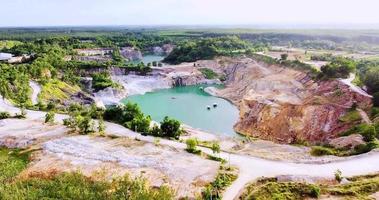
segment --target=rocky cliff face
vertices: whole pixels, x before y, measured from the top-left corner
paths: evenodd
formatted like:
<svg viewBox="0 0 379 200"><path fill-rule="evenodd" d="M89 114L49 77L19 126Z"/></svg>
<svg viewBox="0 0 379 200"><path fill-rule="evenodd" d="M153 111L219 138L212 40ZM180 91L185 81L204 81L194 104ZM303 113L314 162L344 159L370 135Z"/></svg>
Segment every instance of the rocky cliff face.
<svg viewBox="0 0 379 200"><path fill-rule="evenodd" d="M140 59L142 59L142 53L138 50L135 49L131 47L123 47L120 52L122 56L130 61L142 60Z"/></svg>
<svg viewBox="0 0 379 200"><path fill-rule="evenodd" d="M303 141L307 141L311 143L326 142L336 137L340 132L348 129L352 125L341 122L339 118L345 114L354 105L366 111L371 105L371 100L369 95L356 91L349 85L340 80L314 82L304 73L279 66L260 63L248 58L242 58L235 60L221 59L216 62L219 63L212 66L216 69L223 69L227 76L227 87L217 92L218 95L229 99L239 106L240 112L240 120L235 126L235 130L243 134L283 143L294 143Z"/></svg>

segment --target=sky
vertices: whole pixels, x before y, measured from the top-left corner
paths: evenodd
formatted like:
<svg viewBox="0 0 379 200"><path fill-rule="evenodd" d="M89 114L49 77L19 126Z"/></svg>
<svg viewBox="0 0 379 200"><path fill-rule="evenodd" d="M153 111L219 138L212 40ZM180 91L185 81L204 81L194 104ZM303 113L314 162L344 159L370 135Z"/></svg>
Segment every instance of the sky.
<svg viewBox="0 0 379 200"><path fill-rule="evenodd" d="M0 0L0 27L19 26L77 26L86 25L90 26L103 25L224 25L295 24L379 24L379 0Z"/></svg>

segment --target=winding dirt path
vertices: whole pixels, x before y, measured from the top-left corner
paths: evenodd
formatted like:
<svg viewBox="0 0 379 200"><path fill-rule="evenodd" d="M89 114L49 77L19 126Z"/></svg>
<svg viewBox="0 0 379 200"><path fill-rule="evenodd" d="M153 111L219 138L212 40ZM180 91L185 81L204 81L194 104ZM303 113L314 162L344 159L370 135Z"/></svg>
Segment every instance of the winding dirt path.
<svg viewBox="0 0 379 200"><path fill-rule="evenodd" d="M29 84L29 85L32 89L33 93L32 91L32 94L31 100L33 104L34 105L38 103L38 96L41 91L41 88L39 84L34 81L30 81Z"/></svg>
<svg viewBox="0 0 379 200"><path fill-rule="evenodd" d="M272 161L249 156L227 153L223 152L219 155L226 160L230 161L230 164L239 168L239 176L235 182L231 186L226 189L223 199L230 200L237 198L239 194L244 188L246 184L260 177L270 177L280 175L304 175L328 178L334 177L334 173L337 169L341 170L344 176L350 176L361 175L378 172L379 170L379 152L373 152L358 156L347 158L346 160L323 164L303 164L279 161ZM155 138L150 136L143 136L117 124L106 122L106 133L123 137L137 138L142 141L153 142ZM159 144L174 147L180 149L185 149L187 145L173 140L161 139ZM0 102L0 111L19 112L19 109L10 105L1 99ZM32 119L42 119L46 113L38 111L28 111L27 118ZM65 115L56 115L56 121L62 122L63 119L68 117ZM200 147L203 152L211 154L211 149Z"/></svg>

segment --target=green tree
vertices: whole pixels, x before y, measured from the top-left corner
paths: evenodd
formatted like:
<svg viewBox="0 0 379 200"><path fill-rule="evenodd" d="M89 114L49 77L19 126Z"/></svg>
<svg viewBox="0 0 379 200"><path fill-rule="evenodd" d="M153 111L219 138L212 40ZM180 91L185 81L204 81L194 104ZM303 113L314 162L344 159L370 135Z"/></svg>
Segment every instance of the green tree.
<svg viewBox="0 0 379 200"><path fill-rule="evenodd" d="M174 119L170 119L167 115L161 123L161 127L162 135L165 137L170 137L178 139L182 132L182 131L180 127L181 125L179 121Z"/></svg>
<svg viewBox="0 0 379 200"><path fill-rule="evenodd" d="M321 67L322 75L323 76L326 78L348 78L350 74L354 72L356 68L356 64L353 60L341 57L337 57L339 58L336 58L330 63Z"/></svg>
<svg viewBox="0 0 379 200"><path fill-rule="evenodd" d="M373 67L366 72L364 76L364 82L365 84L368 88L370 92L374 93L379 92L379 66L375 66L377 67Z"/></svg>
<svg viewBox="0 0 379 200"><path fill-rule="evenodd" d="M284 53L286 54L281 54L280 57L281 55L281 60L285 61L286 59L287 61L288 55L289 54Z"/></svg>

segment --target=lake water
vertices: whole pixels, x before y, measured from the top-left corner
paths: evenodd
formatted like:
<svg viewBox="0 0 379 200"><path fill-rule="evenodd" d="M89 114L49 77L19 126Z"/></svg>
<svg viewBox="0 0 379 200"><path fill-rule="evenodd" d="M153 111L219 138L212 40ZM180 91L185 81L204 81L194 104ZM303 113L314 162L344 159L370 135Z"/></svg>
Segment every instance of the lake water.
<svg viewBox="0 0 379 200"><path fill-rule="evenodd" d="M194 128L200 129L215 134L230 136L237 136L233 129L233 125L237 122L239 115L237 108L227 100L209 95L200 89L200 85L196 86L185 86L159 90L141 95L135 95L123 100L124 104L129 101L139 104L139 105L144 113L151 116L154 121L162 121L165 116L169 116L178 120L185 124L189 125ZM216 108L212 107L215 102L218 106ZM207 110L207 106L211 106L211 110Z"/></svg>
<svg viewBox="0 0 379 200"><path fill-rule="evenodd" d="M141 62L145 63L143 64L153 63L151 62L155 61L159 62L161 61L166 57L156 55L143 55L143 59L141 60L136 61L132 61L132 63L137 64Z"/></svg>

